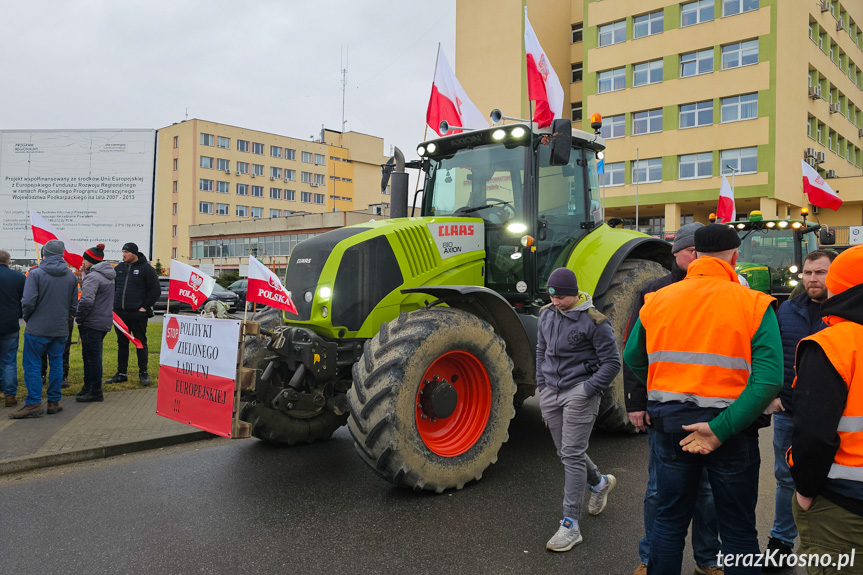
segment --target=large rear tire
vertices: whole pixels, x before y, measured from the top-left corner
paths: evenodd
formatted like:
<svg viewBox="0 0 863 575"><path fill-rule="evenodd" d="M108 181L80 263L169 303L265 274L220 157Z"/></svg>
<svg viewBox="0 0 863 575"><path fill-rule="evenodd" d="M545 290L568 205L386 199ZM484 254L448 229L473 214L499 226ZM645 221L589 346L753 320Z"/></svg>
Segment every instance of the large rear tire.
<svg viewBox="0 0 863 575"><path fill-rule="evenodd" d="M611 321L617 340L622 361L626 323L640 291L647 283L666 275L670 272L657 262L639 259L625 260L614 274L606 296L600 310ZM625 393L623 381L623 372L622 368L610 387L603 395L595 426L606 431L635 433L635 429L629 422L625 404Z"/></svg>
<svg viewBox="0 0 863 575"><path fill-rule="evenodd" d="M513 364L506 352L505 344L488 323L464 311L442 307L435 307L402 314L395 320L382 326L378 334L366 343L363 356L353 367L353 385L347 395L350 412L348 426L360 456L378 475L397 485L440 492L450 488L460 489L470 481L480 479L485 469L496 461L499 449L508 438L508 426L514 414L513 400L516 388L512 375ZM438 405L429 397L444 398Z"/></svg>

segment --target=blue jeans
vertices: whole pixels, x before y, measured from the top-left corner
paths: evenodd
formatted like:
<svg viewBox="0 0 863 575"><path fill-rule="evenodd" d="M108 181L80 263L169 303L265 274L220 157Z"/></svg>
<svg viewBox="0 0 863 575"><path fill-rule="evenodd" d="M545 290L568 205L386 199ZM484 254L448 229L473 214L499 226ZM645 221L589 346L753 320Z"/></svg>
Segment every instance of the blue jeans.
<svg viewBox="0 0 863 575"><path fill-rule="evenodd" d="M774 413L773 418L773 427L774 473L776 480L775 511L773 527L769 535L793 547L795 539L798 535L792 512L792 500L795 490L795 484L785 457L786 451L790 447L792 438L793 422L792 416L785 413Z"/></svg>
<svg viewBox="0 0 863 575"><path fill-rule="evenodd" d="M723 554L761 554L757 537L755 509L757 500L760 459L757 437L741 433L730 438L715 451L707 455L685 453L678 443L689 433L667 433L656 431L654 447L657 487L657 512L651 539L648 573L652 575L664 575L681 572L682 560L686 534L698 499L702 474L706 468L713 493ZM725 567L725 575L750 574L761 574L761 567Z"/></svg>
<svg viewBox="0 0 863 575"><path fill-rule="evenodd" d="M53 337L45 337L30 335L25 333L22 361L24 369L24 377L28 392L25 403L27 405L37 404L41 403L42 391L41 358L47 351L49 366L49 382L47 394L48 401L59 402L61 398L61 388L63 376L63 362L62 358L67 336Z"/></svg>
<svg viewBox="0 0 863 575"><path fill-rule="evenodd" d="M0 380L2 380L2 389L3 395L12 396L17 395L18 388L17 371L17 354L19 343L19 334L17 330L15 332L0 336Z"/></svg>
<svg viewBox="0 0 863 575"><path fill-rule="evenodd" d="M103 367L102 363L103 353L103 340L108 332L94 329L79 325L78 327L80 340L82 345L82 353L84 376L84 389L94 392L100 392L102 388L102 383Z"/></svg>
<svg viewBox="0 0 863 575"><path fill-rule="evenodd" d="M713 495L705 468L702 474L694 513L692 521L692 540L693 554L696 564L700 567L717 567L717 555L720 550L720 546ZM642 563L648 563L650 548L650 541L657 510L656 479L656 468L653 447L655 432L651 427L647 427L650 450L648 470L649 474L648 482L644 498L644 523L645 535L639 543L639 556Z"/></svg>

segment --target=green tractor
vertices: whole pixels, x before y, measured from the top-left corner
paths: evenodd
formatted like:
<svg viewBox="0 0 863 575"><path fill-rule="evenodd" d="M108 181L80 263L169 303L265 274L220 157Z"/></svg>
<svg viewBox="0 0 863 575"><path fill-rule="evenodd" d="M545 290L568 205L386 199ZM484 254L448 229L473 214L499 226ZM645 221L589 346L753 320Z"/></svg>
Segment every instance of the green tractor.
<svg viewBox="0 0 863 575"><path fill-rule="evenodd" d="M818 238L815 232L819 232L821 245L832 245L835 241L835 235L832 230L819 224L806 225L808 210L804 208L801 220L777 219L765 220L759 211L750 212L748 220L727 223L736 229L741 240L740 255L735 270L745 278L751 288L771 295L780 300L787 299L799 283L802 273L803 260L809 252L818 249Z"/></svg>
<svg viewBox="0 0 863 575"><path fill-rule="evenodd" d="M341 228L304 241L293 249L285 281L299 314L284 314L282 323L268 332L267 348L247 355L247 365L259 370L254 392L246 397L241 418L252 425L252 436L277 444L299 444L327 438L346 423L361 457L378 475L397 485L440 492L480 478L508 437L508 429L516 408L535 393L535 357L538 312L550 301L545 285L552 270L565 265L576 272L581 289L593 295L597 308L611 319L620 343L633 301L644 284L669 272L671 261L670 246L665 242L602 221L596 163L605 143L597 134L574 130L568 120L555 120L550 133L537 133L526 122L458 133L422 143L417 150L420 159L406 164L399 151L384 168L384 184L392 182L392 218ZM612 430L629 430L620 375L603 399L597 425ZM407 167L421 169L425 184L418 217L408 217Z"/></svg>

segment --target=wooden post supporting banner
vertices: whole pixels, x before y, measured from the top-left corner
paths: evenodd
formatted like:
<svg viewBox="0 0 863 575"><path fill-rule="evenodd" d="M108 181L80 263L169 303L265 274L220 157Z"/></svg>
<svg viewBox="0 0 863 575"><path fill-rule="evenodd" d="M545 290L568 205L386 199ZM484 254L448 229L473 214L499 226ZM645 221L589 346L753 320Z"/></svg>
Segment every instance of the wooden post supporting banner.
<svg viewBox="0 0 863 575"><path fill-rule="evenodd" d="M242 367L243 361L246 336L258 335L260 332L260 323L252 321L247 321L244 319L241 323L239 347L235 385L235 393L233 405L233 415L231 437L232 439L247 438L251 436L251 428L250 424L239 419L240 413L241 395L243 390L253 390L255 382L255 374L254 370Z"/></svg>

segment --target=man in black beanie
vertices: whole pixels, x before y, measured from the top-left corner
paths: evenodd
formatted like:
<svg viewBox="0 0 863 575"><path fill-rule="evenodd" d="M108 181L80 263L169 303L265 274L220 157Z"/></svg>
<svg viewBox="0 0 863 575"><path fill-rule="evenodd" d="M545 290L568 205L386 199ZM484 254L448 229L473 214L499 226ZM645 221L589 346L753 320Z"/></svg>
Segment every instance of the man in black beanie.
<svg viewBox="0 0 863 575"><path fill-rule="evenodd" d="M139 252L136 243L128 242L122 248L122 261L115 268L116 273L113 309L127 326L129 330L143 345L141 349L137 349L137 356L140 384L146 386L150 385L151 381L148 375L148 350L146 332L148 318L152 316L152 307L161 293L157 274L143 253ZM129 340L119 329L115 329L118 343L118 368L113 377L105 381L106 385L128 381L127 374L129 359Z"/></svg>

